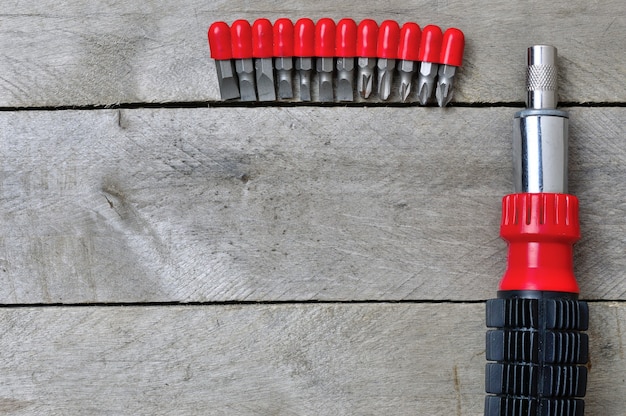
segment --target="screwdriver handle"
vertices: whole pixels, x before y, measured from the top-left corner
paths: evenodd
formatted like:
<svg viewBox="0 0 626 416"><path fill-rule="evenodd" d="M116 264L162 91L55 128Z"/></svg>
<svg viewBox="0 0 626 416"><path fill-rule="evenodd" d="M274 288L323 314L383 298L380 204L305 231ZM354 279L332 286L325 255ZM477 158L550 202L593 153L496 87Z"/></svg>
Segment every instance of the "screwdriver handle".
<svg viewBox="0 0 626 416"><path fill-rule="evenodd" d="M535 82L527 76L526 89L532 93L534 106L516 113L514 120L513 148L515 193L503 197L500 235L508 244L507 268L500 282L497 299L487 300L486 311L487 330L486 339L486 382L485 416L583 416L587 380L588 336L589 310L587 303L578 300L579 287L573 271L573 245L580 237L578 198L567 193L567 153L569 113L556 109L556 85ZM543 79L556 72L556 48L548 45L536 45L529 48L527 67L540 73Z"/></svg>
<svg viewBox="0 0 626 416"><path fill-rule="evenodd" d="M489 362L486 366L486 382L485 389L488 394L485 403L485 416L515 416L519 415L540 416L582 416L584 412L584 401L580 398L585 395L587 379L588 336L580 331L587 330L589 313L587 302L577 300L576 294L561 292L521 291L500 291L497 298L487 301L487 326L491 328L486 334L486 357Z"/></svg>

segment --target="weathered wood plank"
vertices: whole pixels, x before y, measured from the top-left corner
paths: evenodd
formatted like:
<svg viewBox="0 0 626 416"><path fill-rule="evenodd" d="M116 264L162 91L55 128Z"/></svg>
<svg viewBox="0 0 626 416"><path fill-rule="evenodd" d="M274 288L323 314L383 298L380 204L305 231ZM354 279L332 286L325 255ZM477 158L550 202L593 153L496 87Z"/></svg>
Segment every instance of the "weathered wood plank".
<svg viewBox="0 0 626 416"><path fill-rule="evenodd" d="M0 303L280 300L322 300L483 299L492 297L505 265L505 244L497 238L501 196L511 190L510 140L513 109L439 109L383 108L300 108L248 109L162 109L0 113L0 219L4 227L0 240ZM626 109L576 108L571 115L571 191L580 197L583 238L576 248L576 265L584 298L619 299L626 298L626 257L624 251L626 228L626 149L622 144Z"/></svg>
<svg viewBox="0 0 626 416"><path fill-rule="evenodd" d="M314 304L308 305L177 307L146 307L22 308L1 310L0 365L0 409L7 414L23 415L76 414L192 415L196 414L279 415L482 415L484 380L484 304ZM624 346L626 338L619 325L626 320L625 304L591 304L591 365L587 397L587 415L623 415L623 398L618 392L624 391Z"/></svg>
<svg viewBox="0 0 626 416"><path fill-rule="evenodd" d="M210 101L219 99L214 65L209 58L206 31L210 23L217 20L247 19L309 16L315 19L326 16L338 19L344 17L406 20L463 28L468 38L465 63L458 80L456 98L460 102L494 102L521 101L523 97L523 66L526 47L536 43L553 44L559 48L561 59L561 97L566 102L626 102L626 56L622 49L626 36L626 21L621 0L594 2L579 0L504 3L494 0L471 4L461 0L421 1L389 0L382 11L380 1L338 2L333 0L276 2L268 0L254 2L235 0L211 2L188 0L167 4L156 1L139 2L101 1L95 2L18 2L4 5L0 20L0 106L104 105L127 102Z"/></svg>

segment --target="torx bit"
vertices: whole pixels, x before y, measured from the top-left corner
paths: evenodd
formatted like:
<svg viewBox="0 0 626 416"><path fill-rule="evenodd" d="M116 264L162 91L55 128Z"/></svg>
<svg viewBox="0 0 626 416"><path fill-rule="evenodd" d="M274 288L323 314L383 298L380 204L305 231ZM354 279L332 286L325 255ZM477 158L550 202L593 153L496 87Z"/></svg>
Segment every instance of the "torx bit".
<svg viewBox="0 0 626 416"><path fill-rule="evenodd" d="M453 85L457 67L461 66L462 62L465 41L463 32L456 28L449 28L444 32L438 74L436 94L437 102L440 107L445 107L451 101L453 94Z"/></svg>
<svg viewBox="0 0 626 416"><path fill-rule="evenodd" d="M295 23L294 30L294 47L295 67L299 75L299 79L300 101L311 101L311 73L313 69L313 58L315 47L315 24L310 18L301 18Z"/></svg>
<svg viewBox="0 0 626 416"><path fill-rule="evenodd" d="M354 74L356 50L357 26L355 20L348 18L340 20L337 25L336 32L335 50L337 74L337 97L338 101L354 101Z"/></svg>
<svg viewBox="0 0 626 416"><path fill-rule="evenodd" d="M271 22L268 19L262 18L256 20L253 24L252 28L253 48L253 54L255 64L256 82L259 101L275 101L276 99L272 57L273 55L273 30Z"/></svg>
<svg viewBox="0 0 626 416"><path fill-rule="evenodd" d="M235 58L235 66L239 81L239 88L242 101L256 101L255 75L254 71L252 43L252 30L248 21L244 20L236 20L231 27L232 49L233 58Z"/></svg>
<svg viewBox="0 0 626 416"><path fill-rule="evenodd" d="M289 99L293 98L292 72L293 66L293 60L294 26L291 20L287 18L281 18L275 21L273 28L274 40L273 50L274 54L274 65L277 72L278 86L278 96L282 99Z"/></svg>
<svg viewBox="0 0 626 416"><path fill-rule="evenodd" d="M377 48L378 94L380 99L387 100L391 93L391 88L393 80L393 76L396 64L395 62L397 57L399 40L400 28L397 22L392 20L386 20L381 23L378 35Z"/></svg>
<svg viewBox="0 0 626 416"><path fill-rule="evenodd" d="M319 89L318 101L323 102L332 102L334 98L333 89L333 75L334 65L335 43L335 33L336 27L334 21L329 18L322 18L317 22L315 30L315 44L316 70L318 75Z"/></svg>
<svg viewBox="0 0 626 416"><path fill-rule="evenodd" d="M378 36L378 26L375 20L369 19L364 19L359 24L357 30L357 51L356 49L358 70L357 77L357 90L363 99L368 99L373 89L374 70L376 65L377 42Z"/></svg>
<svg viewBox="0 0 626 416"><path fill-rule="evenodd" d="M400 38L398 52L398 59L400 60L397 67L400 77L400 84L399 91L402 102L406 102L411 92L413 78L419 66L419 49L421 37L421 29L416 23L410 22L406 22L402 27L400 33Z"/></svg>
<svg viewBox="0 0 626 416"><path fill-rule="evenodd" d="M208 33L208 38L211 52L211 56L215 61L221 98L223 100L239 98L239 89L237 85L237 80L234 67L232 60L231 35L229 26L224 22L216 22L210 25Z"/></svg>
<svg viewBox="0 0 626 416"><path fill-rule="evenodd" d="M438 64L440 57L441 44L443 35L441 29L435 25L428 25L423 28L419 54L419 59L421 62L419 71L417 91L419 100L422 105L426 105L432 95L438 70Z"/></svg>

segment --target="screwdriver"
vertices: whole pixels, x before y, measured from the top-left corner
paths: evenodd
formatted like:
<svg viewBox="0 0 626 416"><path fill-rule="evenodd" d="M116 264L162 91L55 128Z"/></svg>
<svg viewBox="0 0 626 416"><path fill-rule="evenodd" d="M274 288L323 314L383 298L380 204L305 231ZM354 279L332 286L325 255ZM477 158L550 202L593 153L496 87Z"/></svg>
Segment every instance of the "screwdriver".
<svg viewBox="0 0 626 416"><path fill-rule="evenodd" d="M273 29L272 24L268 19L262 18L253 22L252 29L253 54L255 67L258 101L275 101L276 99L272 59L273 55Z"/></svg>
<svg viewBox="0 0 626 416"><path fill-rule="evenodd" d="M295 22L294 31L294 43L295 69L299 72L300 98L301 101L311 101L311 72L313 68L313 57L315 49L315 24L310 18L302 18Z"/></svg>
<svg viewBox="0 0 626 416"><path fill-rule="evenodd" d="M461 66L462 62L465 42L463 32L456 28L449 28L444 32L443 37L437 83L436 96L439 107L444 107L452 100L454 79L456 73L456 68Z"/></svg>
<svg viewBox="0 0 626 416"><path fill-rule="evenodd" d="M584 412L584 397L586 388L588 352L588 336L580 331L588 330L588 303L578 300L579 288L573 273L573 245L580 237L578 217L578 198L567 193L568 113L557 109L557 50L553 46L536 45L528 48L527 65L527 108L515 114L513 141L514 167L514 194L506 195L502 201L501 237L508 242L508 266L500 283L497 299L488 300L486 306L486 324L490 329L486 335L486 374L485 416L582 416Z"/></svg>
<svg viewBox="0 0 626 416"><path fill-rule="evenodd" d="M274 65L277 72L278 84L278 96L282 99L288 99L293 98L292 73L293 65L294 26L291 20L287 18L281 18L276 20L273 27L273 34L274 42L273 46L274 60Z"/></svg>
<svg viewBox="0 0 626 416"><path fill-rule="evenodd" d="M357 24L353 19L347 18L343 18L337 24L336 31L335 50L337 74L337 97L338 101L354 101L354 74L357 39Z"/></svg>
<svg viewBox="0 0 626 416"><path fill-rule="evenodd" d="M438 62L440 58L440 53L442 41L442 31L437 25L428 25L423 28L419 52L420 67L418 81L418 95L421 105L426 105L429 99L432 95L438 70Z"/></svg>
<svg viewBox="0 0 626 416"><path fill-rule="evenodd" d="M316 70L318 74L319 90L319 102L333 102L333 77L335 46L335 37L336 27L334 21L329 18L322 18L317 23L315 29L315 44Z"/></svg>
<svg viewBox="0 0 626 416"><path fill-rule="evenodd" d="M378 31L379 29L376 21L369 19L364 19L359 24L357 30L357 63L358 67L357 82L357 89L362 98L367 99L371 94L373 87L374 70L376 65Z"/></svg>
<svg viewBox="0 0 626 416"><path fill-rule="evenodd" d="M232 60L231 37L229 26L224 22L214 22L210 27L208 33L208 39L210 47L211 56L215 61L221 98L223 101L240 97L234 66Z"/></svg>
<svg viewBox="0 0 626 416"><path fill-rule="evenodd" d="M381 100L387 100L391 92L391 87L393 79L393 75L395 68L395 59L397 59L400 30L398 23L392 20L386 20L381 23L378 34L377 49L378 93Z"/></svg>
<svg viewBox="0 0 626 416"><path fill-rule="evenodd" d="M400 35L398 51L398 70L400 77L400 84L399 91L402 102L406 102L411 92L413 77L419 66L419 49L421 37L421 29L416 23L410 22L405 22L400 31Z"/></svg>
<svg viewBox="0 0 626 416"><path fill-rule="evenodd" d="M255 82L252 45L252 30L248 21L244 20L235 20L231 27L232 54L235 59L235 66L239 81L239 88L242 101L256 101Z"/></svg>

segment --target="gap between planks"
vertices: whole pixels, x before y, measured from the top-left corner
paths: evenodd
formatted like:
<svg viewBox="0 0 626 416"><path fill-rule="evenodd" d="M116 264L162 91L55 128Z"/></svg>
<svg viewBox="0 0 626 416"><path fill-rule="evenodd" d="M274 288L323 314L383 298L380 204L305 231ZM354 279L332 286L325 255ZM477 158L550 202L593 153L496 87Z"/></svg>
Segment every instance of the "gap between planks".
<svg viewBox="0 0 626 416"><path fill-rule="evenodd" d="M433 304L452 305L457 304L462 305L481 304L486 302L485 298L480 300L365 300L313 300L291 301L228 301L206 302L99 302L73 303L29 303L7 304L0 304L0 309L39 308L46 308L57 307L72 308L95 307L101 308L116 307L181 307L231 306L235 305L244 306L285 305L357 305L380 304L384 305L403 304ZM617 304L626 304L626 300L580 299L588 303L602 303L609 302Z"/></svg>
<svg viewBox="0 0 626 416"><path fill-rule="evenodd" d="M23 111L74 111L97 110L134 109L166 109L205 108L209 107L216 108L256 108L279 107L285 108L304 107L322 107L327 108L331 107L350 108L393 108L428 107L436 108L438 106L433 103L423 106L418 103L384 102L374 102L370 103L362 102L325 103L319 102L314 103L308 102L247 102L225 101L192 101L188 102L174 102L152 103L139 102L131 103L122 103L106 105L83 105L75 106L71 105L57 106L0 107L0 112ZM472 108L491 108L495 107L516 108L526 107L523 102L505 102L466 102L452 103L447 107ZM626 107L626 102L559 102L559 108L601 108Z"/></svg>

